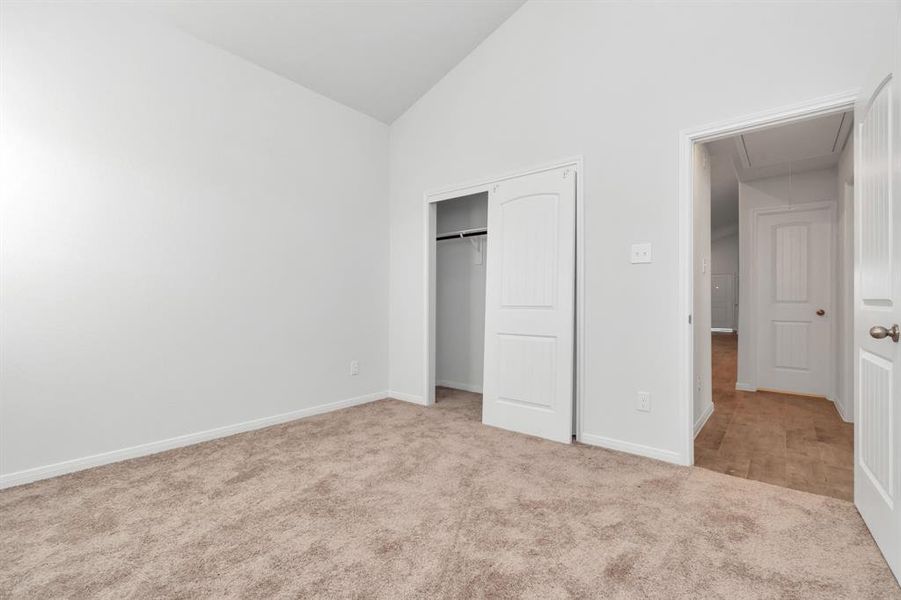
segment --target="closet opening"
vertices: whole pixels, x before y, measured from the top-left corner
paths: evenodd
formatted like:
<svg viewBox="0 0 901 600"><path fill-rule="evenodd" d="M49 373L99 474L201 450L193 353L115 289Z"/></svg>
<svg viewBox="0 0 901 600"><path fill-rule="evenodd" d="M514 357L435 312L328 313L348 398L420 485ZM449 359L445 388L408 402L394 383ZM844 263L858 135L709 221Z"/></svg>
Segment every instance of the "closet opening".
<svg viewBox="0 0 901 600"><path fill-rule="evenodd" d="M451 400L468 416L486 425L565 443L581 438L578 400L584 371L576 366L582 356L581 316L584 278L576 276L581 266L581 188L579 184L582 161L578 158L424 195L424 301L423 404L451 407Z"/></svg>
<svg viewBox="0 0 901 600"><path fill-rule="evenodd" d="M485 337L486 270L488 243L488 191L436 202L435 271L435 402L445 408L459 411L475 420L481 420Z"/></svg>

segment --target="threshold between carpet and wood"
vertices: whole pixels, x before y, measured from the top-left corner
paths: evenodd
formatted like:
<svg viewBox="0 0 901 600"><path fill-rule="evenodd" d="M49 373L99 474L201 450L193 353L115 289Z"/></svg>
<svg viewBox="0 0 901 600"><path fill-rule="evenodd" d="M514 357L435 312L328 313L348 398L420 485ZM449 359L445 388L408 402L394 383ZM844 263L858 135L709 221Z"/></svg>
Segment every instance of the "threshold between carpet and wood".
<svg viewBox="0 0 901 600"><path fill-rule="evenodd" d="M384 400L0 491L0 598L94 597L211 598L241 597L402 598L901 598L901 593L854 507L846 501L582 445L562 445L481 425L479 395L441 390L434 408Z"/></svg>

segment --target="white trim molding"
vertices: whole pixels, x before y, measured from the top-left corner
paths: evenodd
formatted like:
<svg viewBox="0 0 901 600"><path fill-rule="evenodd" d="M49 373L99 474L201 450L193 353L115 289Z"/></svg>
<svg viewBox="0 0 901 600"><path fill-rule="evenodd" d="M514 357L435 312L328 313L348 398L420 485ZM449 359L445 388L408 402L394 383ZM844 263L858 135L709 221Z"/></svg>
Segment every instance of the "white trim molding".
<svg viewBox="0 0 901 600"><path fill-rule="evenodd" d="M429 404L427 402L423 397L419 395L396 391L388 391L387 394L388 398L425 406Z"/></svg>
<svg viewBox="0 0 901 600"><path fill-rule="evenodd" d="M754 392L758 391L756 385L750 383L742 382L736 382L735 387L736 391Z"/></svg>
<svg viewBox="0 0 901 600"><path fill-rule="evenodd" d="M836 409L843 421L849 423L853 423L852 415L848 415L845 410L844 405L838 397L830 398L834 404Z"/></svg>
<svg viewBox="0 0 901 600"><path fill-rule="evenodd" d="M444 380L436 380L436 386L444 387L459 390L482 394L482 386L478 384L470 384L459 382Z"/></svg>
<svg viewBox="0 0 901 600"><path fill-rule="evenodd" d="M681 457L678 452L634 443L598 435L586 433L582 433L582 437L581 442L586 444L654 459L676 464L682 464Z"/></svg>
<svg viewBox="0 0 901 600"><path fill-rule="evenodd" d="M96 467L196 444L241 433L260 429L315 415L363 404L386 398L386 392L376 392L361 396L319 405L285 413L170 438L38 467L0 475L0 489L16 486Z"/></svg>
<svg viewBox="0 0 901 600"><path fill-rule="evenodd" d="M714 404L711 402L708 406L695 422L694 427L694 437L696 438L714 412Z"/></svg>
<svg viewBox="0 0 901 600"><path fill-rule="evenodd" d="M678 139L679 161L678 221L677 226L679 281L678 310L676 315L679 338L678 366L679 370L679 422L684 423L678 462L689 465L694 464L694 430L693 405L694 372L693 357L694 334L689 319L693 309L693 268L694 264L693 241L693 148L696 143L704 143L753 131L806 119L852 110L858 94L857 90L850 90L771 110L759 112L698 127L685 129L680 132Z"/></svg>

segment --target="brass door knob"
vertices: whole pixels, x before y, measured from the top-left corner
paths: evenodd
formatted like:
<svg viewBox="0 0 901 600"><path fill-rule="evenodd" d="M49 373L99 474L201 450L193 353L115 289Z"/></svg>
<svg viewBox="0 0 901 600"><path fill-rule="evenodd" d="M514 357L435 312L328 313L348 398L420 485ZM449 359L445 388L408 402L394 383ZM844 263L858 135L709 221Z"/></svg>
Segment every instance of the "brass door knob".
<svg viewBox="0 0 901 600"><path fill-rule="evenodd" d="M816 311L816 315L820 316L824 316L825 314L825 310L823 309L817 309Z"/></svg>
<svg viewBox="0 0 901 600"><path fill-rule="evenodd" d="M890 328L886 328L882 326L874 326L869 329L870 336L876 339L882 339L889 337L895 342L897 343L901 337L901 330L897 324L895 324Z"/></svg>

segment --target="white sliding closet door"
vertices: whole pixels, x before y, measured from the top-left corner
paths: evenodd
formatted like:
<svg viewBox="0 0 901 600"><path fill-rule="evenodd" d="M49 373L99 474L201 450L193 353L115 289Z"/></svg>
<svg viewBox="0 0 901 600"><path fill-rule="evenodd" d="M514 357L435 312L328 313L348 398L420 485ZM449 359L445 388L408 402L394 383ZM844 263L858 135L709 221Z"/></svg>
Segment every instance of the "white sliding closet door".
<svg viewBox="0 0 901 600"><path fill-rule="evenodd" d="M562 168L503 181L492 187L488 204L489 253L487 265L483 420L485 424L566 443L571 443L574 390L574 325L576 193L576 172L571 168Z"/></svg>

